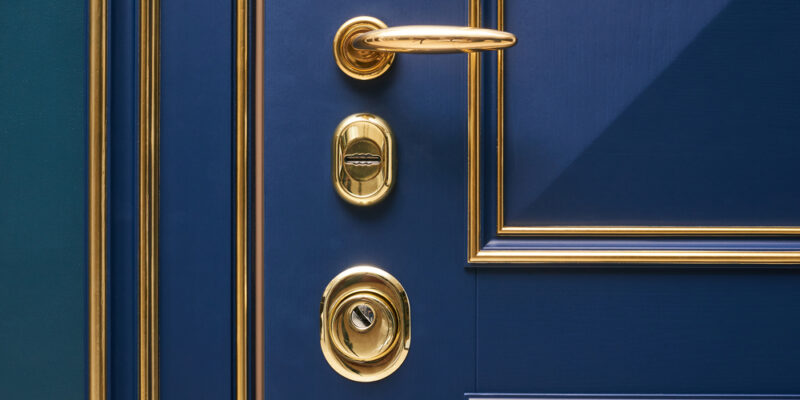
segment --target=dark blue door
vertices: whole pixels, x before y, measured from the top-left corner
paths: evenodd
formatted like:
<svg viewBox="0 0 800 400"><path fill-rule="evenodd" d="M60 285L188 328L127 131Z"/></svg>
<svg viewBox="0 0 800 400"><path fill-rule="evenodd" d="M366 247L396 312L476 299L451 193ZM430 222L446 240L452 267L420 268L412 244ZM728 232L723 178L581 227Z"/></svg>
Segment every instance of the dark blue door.
<svg viewBox="0 0 800 400"><path fill-rule="evenodd" d="M0 109L0 209L0 398L174 399L583 399L587 400L800 399L800 95L800 2L796 0L344 0L338 1L90 0L82 2L3 2L0 11L0 81L4 91Z"/></svg>
<svg viewBox="0 0 800 400"><path fill-rule="evenodd" d="M790 395L800 393L800 307L799 242L800 102L800 3L791 0L583 1L451 1L266 2L264 108L266 397L302 399L512 397L545 397L568 393L611 395ZM329 366L320 348L320 298L328 282L348 267L365 264L382 268L402 282L411 304L411 347L398 371L379 381L363 384L346 379ZM518 44L501 52L435 55L398 54L387 71L376 79L357 80L338 69L331 43L343 22L360 15L378 18L390 26L429 24L499 28L515 33ZM356 206L341 198L331 181L331 141L338 123L356 112L381 116L394 134L397 179L390 194L372 206Z"/></svg>

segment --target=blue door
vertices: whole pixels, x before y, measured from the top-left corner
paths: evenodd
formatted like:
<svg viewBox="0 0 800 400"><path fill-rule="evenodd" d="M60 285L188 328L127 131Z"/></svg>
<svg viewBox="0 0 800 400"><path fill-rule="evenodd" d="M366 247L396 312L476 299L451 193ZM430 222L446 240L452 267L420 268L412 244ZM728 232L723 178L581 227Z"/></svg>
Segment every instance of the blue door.
<svg viewBox="0 0 800 400"><path fill-rule="evenodd" d="M796 0L475 0L403 1L97 0L39 1L0 3L0 186L0 398L139 399L507 399L656 400L799 399L800 393L800 3Z"/></svg>
<svg viewBox="0 0 800 400"><path fill-rule="evenodd" d="M462 1L416 1L266 2L264 107L265 261L265 390L267 399L406 399L596 397L613 398L793 395L800 393L800 277L794 265L800 262L800 184L800 96L800 3L791 0L581 1L466 0ZM327 285L341 272L358 265L375 266L400 281L410 301L410 348L401 366L376 382L360 382L372 373L370 361L342 362L359 343L358 317L349 331L341 326L334 306L320 300ZM390 152L357 150L350 155L336 136L347 117L366 113L384 120L394 136L394 168L394 185L386 196L354 205L351 196L370 192L348 168L370 169L369 163L389 163ZM482 38L444 38L424 29L365 33L338 48L334 37L346 21L361 15L370 29L427 24L496 28L516 35L514 47L466 54L404 54L444 46L478 46ZM336 334L351 339L351 346L336 344ZM369 130L362 124L345 135ZM506 39L489 37L497 48Z"/></svg>

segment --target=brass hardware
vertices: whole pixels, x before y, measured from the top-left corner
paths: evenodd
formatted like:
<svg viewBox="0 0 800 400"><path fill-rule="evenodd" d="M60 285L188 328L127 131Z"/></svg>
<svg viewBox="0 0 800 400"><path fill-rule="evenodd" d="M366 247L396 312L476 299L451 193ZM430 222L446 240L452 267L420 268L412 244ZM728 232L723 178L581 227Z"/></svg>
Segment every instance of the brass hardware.
<svg viewBox="0 0 800 400"><path fill-rule="evenodd" d="M348 379L360 382L371 382L385 378L398 369L405 359L410 348L410 306L408 298L401 284L392 276L381 269L370 266L356 266L348 269L336 276L328 285L323 294L321 304L321 321L320 330L322 351L327 361L334 370Z"/></svg>
<svg viewBox="0 0 800 400"><path fill-rule="evenodd" d="M495 50L502 49L513 46L516 42L516 37L511 33L492 29L449 26L420 25L416 26L402 26L375 30L361 34L353 39L352 44L356 49L372 51L410 53L456 53Z"/></svg>
<svg viewBox="0 0 800 400"><path fill-rule="evenodd" d="M251 362L252 370L252 400L265 400L265 370L266 362L265 357L264 304L264 264L265 223L264 134L264 83L265 15L264 10L266 6L265 1L253 1L253 42L251 48L253 52L253 90L252 94L253 118L253 146L252 237L253 254L252 258L253 286L252 298L253 302L252 313L253 317L252 326L253 337L251 350L252 358Z"/></svg>
<svg viewBox="0 0 800 400"><path fill-rule="evenodd" d="M403 26L388 28L386 24L376 18L365 16L349 19L340 27L335 36L333 46L335 59L341 70L353 78L364 80L376 78L388 70L394 59L394 53L453 53L497 50L513 46L516 42L516 37L512 33L497 30L473 27L423 25Z"/></svg>
<svg viewBox="0 0 800 400"><path fill-rule="evenodd" d="M353 78L361 80L367 80L375 78L386 72L391 65L395 57L395 53L382 53L370 51L357 50L352 47L352 40L359 35L367 32L387 28L386 24L375 18L363 16L350 19L341 26L334 37L333 45L334 57L339 68L348 75Z"/></svg>
<svg viewBox="0 0 800 400"><path fill-rule="evenodd" d="M107 107L108 101L107 76L108 66L107 62L108 32L107 22L108 12L108 0L89 0L88 5L89 38L88 45L89 54L88 65L88 171L88 253L88 341L87 346L88 374L87 399L92 400L105 400L107 396L107 350L108 346L107 333L107 210L107 190L108 186L107 169Z"/></svg>
<svg viewBox="0 0 800 400"><path fill-rule="evenodd" d="M159 348L158 286L159 266L159 223L160 103L160 0L141 0L139 4L139 208L139 258L139 340L139 400L156 400L160 399Z"/></svg>
<svg viewBox="0 0 800 400"><path fill-rule="evenodd" d="M235 33L235 44L236 48L235 61L235 180L235 255L235 318L236 323L235 334L235 378L236 388L234 399L239 400L248 400L250 350L248 345L249 327L248 316L250 312L248 300L250 250L251 246L249 239L249 215L250 183L248 152L249 146L248 133L250 124L248 107L250 86L249 79L249 40L250 36L249 27L250 2L246 0L236 0Z"/></svg>
<svg viewBox="0 0 800 400"><path fill-rule="evenodd" d="M345 200L354 205L365 206L375 204L384 198L392 188L395 179L394 142L392 133L387 123L381 118L371 114L362 113L349 116L342 121L336 129L332 144L332 180L338 194Z"/></svg>
<svg viewBox="0 0 800 400"><path fill-rule="evenodd" d="M365 292L352 295L344 299L333 311L330 326L332 333L331 339L336 350L341 354L350 359L362 362L372 361L383 356L395 344L397 320L393 308L380 297L370 293Z"/></svg>

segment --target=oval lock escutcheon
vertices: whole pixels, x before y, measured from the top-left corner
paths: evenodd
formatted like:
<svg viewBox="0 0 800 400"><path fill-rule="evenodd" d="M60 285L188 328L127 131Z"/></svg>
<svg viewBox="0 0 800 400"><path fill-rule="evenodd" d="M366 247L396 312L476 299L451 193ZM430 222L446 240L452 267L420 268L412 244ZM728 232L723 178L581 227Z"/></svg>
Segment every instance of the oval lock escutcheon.
<svg viewBox="0 0 800 400"><path fill-rule="evenodd" d="M383 379L398 369L405 359L410 347L410 307L407 295L397 279L381 269L370 266L357 266L348 269L338 275L329 283L324 292L321 303L321 320L320 327L322 351L328 363L336 372L349 379L361 382L369 382Z"/></svg>
<svg viewBox="0 0 800 400"><path fill-rule="evenodd" d="M340 122L336 129L332 143L332 180L337 193L345 200L353 205L366 206L374 204L386 197L393 187L395 179L395 160L394 140L393 135L386 121L376 115L365 113L357 113L349 116Z"/></svg>

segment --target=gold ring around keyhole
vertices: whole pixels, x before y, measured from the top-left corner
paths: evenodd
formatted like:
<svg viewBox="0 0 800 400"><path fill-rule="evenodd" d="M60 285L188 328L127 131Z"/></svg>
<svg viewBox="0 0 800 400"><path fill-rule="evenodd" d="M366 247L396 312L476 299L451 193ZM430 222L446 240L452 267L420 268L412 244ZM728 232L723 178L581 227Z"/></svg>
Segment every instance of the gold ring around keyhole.
<svg viewBox="0 0 800 400"><path fill-rule="evenodd" d="M335 371L348 379L360 382L369 382L383 379L391 374L401 366L407 355L410 348L410 304L405 291L399 281L387 272L373 266L354 266L336 276L328 285L324 291L321 303L320 328L322 352L326 360ZM355 325L352 320L352 313L360 307L372 311L372 316L360 315Z"/></svg>

